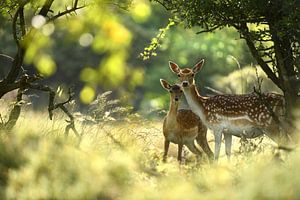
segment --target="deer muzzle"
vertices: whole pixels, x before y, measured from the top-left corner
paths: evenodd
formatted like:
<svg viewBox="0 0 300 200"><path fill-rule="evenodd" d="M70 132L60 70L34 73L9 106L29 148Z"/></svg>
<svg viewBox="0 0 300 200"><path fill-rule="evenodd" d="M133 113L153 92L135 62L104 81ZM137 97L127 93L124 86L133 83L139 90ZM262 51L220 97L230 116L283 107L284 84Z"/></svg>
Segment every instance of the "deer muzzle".
<svg viewBox="0 0 300 200"><path fill-rule="evenodd" d="M187 87L188 85L188 81L183 81L182 84L183 87Z"/></svg>

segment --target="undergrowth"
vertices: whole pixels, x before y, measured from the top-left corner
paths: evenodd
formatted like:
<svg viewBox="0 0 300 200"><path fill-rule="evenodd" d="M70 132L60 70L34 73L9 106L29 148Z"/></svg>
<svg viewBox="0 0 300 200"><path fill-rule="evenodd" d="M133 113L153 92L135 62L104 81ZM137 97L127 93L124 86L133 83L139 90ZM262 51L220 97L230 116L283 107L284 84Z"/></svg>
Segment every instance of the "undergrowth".
<svg viewBox="0 0 300 200"><path fill-rule="evenodd" d="M76 121L76 126L82 135L82 139L79 147L76 136L70 135L66 140L63 134L66 121L58 113L53 121L47 120L47 113L26 112L22 116L14 130L10 133L2 132L0 136L0 191L1 199L137 199L235 199L300 199L299 187L300 181L298 174L300 163L300 152L296 150L290 153L280 152L280 160L273 145L266 138L249 141L234 141L235 152L231 161L229 163L224 156L219 163L210 164L205 161L197 162L194 155L188 154L185 164L179 165L176 160L176 155L171 152L166 163L162 163L163 141L161 120L146 120L136 115L121 121L104 121L97 123L85 123L81 121Z"/></svg>

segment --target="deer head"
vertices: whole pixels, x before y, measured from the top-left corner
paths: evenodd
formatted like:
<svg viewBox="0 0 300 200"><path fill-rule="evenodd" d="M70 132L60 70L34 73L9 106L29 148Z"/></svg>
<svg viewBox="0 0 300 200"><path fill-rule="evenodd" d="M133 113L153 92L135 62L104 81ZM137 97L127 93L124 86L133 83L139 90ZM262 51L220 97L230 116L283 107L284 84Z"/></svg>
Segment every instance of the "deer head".
<svg viewBox="0 0 300 200"><path fill-rule="evenodd" d="M167 90L170 94L171 99L176 102L178 102L181 97L182 97L182 90L181 90L179 85L175 84L174 85L170 85L166 80L160 79L160 82L163 88Z"/></svg>
<svg viewBox="0 0 300 200"><path fill-rule="evenodd" d="M173 73L174 72L178 76L180 81L182 85L182 87L187 87L194 83L194 78L195 74L199 72L202 67L204 63L204 59L202 59L196 63L192 69L188 68L186 68L180 69L178 65L175 62L169 61L169 66Z"/></svg>

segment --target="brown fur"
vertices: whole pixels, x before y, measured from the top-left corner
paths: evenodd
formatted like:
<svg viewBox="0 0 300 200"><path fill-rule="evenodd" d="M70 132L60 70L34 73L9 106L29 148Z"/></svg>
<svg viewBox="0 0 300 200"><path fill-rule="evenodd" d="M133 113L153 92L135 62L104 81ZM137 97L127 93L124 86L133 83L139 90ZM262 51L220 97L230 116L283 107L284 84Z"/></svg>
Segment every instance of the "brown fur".
<svg viewBox="0 0 300 200"><path fill-rule="evenodd" d="M167 155L170 141L178 145L178 155L177 160L181 161L182 148L184 144L186 146L190 149L189 150L198 155L203 154L197 148L194 143L195 138L197 142L211 160L213 158L213 154L207 142L207 137L206 139L207 132L207 128L203 124L198 116L194 114L191 110L183 109L178 109L178 101L175 101L175 98L181 99L182 93L181 89L176 85L171 86L166 83L161 81L164 88L170 91L170 105L168 113L164 119L163 128L163 132L165 139L165 145L164 160L166 160Z"/></svg>
<svg viewBox="0 0 300 200"><path fill-rule="evenodd" d="M224 116L232 117L236 116L247 115L252 122L260 126L266 126L270 125L272 121L272 117L269 111L267 106L269 106L277 116L281 117L284 113L283 106L284 108L284 100L282 95L271 93L262 94L262 99L255 93L246 94L240 95L232 95L228 94L224 95L218 95L211 97L204 97L200 96L195 85L194 84L190 86L193 96L196 97L197 101L201 103L205 113L208 123L218 123L218 119L216 118L216 114ZM262 103L266 101L266 104ZM243 120L240 121L243 122Z"/></svg>
<svg viewBox="0 0 300 200"><path fill-rule="evenodd" d="M261 95L254 93L238 95L232 95L228 94L222 95L218 95L211 97L202 97L199 93L196 87L194 77L196 73L200 70L205 60L201 60L192 68L188 68L180 69L176 63L170 62L170 67L172 71L178 75L180 81L191 108L200 116L203 123L214 131L215 139L215 159L218 159L221 141L221 133L224 133L226 153L230 157L231 139L231 134L242 137L242 136L246 136L243 131L248 130L247 137L255 137L264 133L266 134L277 143L286 142L288 138L286 135L282 135L280 131L280 126L276 120L282 118L284 114L284 99L282 95L271 93L261 94ZM228 130L233 131L235 133L228 132ZM239 130L243 133L238 133Z"/></svg>

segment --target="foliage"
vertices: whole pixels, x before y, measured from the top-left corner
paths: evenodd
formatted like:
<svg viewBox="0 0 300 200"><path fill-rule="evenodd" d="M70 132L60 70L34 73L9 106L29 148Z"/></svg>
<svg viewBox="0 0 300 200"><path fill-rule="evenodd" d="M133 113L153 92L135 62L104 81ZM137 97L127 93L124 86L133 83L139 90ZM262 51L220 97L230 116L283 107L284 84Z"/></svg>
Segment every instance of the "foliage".
<svg viewBox="0 0 300 200"><path fill-rule="evenodd" d="M171 149L171 155L166 163L161 162L162 156L163 138L161 130L161 122L139 119L129 122L115 123L113 122L82 126L83 137L79 149L75 144L75 138L69 137L67 141L63 139L64 119L57 119L52 122L43 119L46 113L36 113L28 112L25 117L19 120L17 127L10 135L2 135L0 146L2 150L0 162L0 166L6 166L5 174L7 182L1 188L3 199L157 199L163 197L167 199L290 199L298 199L300 194L298 188L300 181L299 177L294 175L297 173L300 160L298 149L287 156L282 151L280 161L274 155L274 148L268 140L258 141L259 149L249 154L246 148L242 151L236 153L231 162L227 162L224 155L218 164L198 163L193 160L194 156L186 157L186 164L179 166L176 160L176 151ZM7 165L4 163L17 163Z"/></svg>
<svg viewBox="0 0 300 200"><path fill-rule="evenodd" d="M263 141L264 137L260 137L253 139L241 138L240 141L239 153L243 155L254 155L259 153L263 153L265 148L267 148L264 142Z"/></svg>
<svg viewBox="0 0 300 200"><path fill-rule="evenodd" d="M231 27L235 29L246 42L249 49L252 55L265 73L284 93L287 103L288 114L291 114L291 109L298 97L299 87L299 73L300 66L299 64L300 48L299 44L300 40L299 33L300 27L299 18L300 14L299 5L299 1L295 1L291 0L283 1L278 0L272 1L265 0L261 1L244 1L236 0L222 1L208 0L198 1L156 0L161 4L178 18L189 28L194 27L198 27L203 28L198 33L210 32L227 27Z"/></svg>
<svg viewBox="0 0 300 200"><path fill-rule="evenodd" d="M184 29L179 24L171 29L168 36L163 41L159 50L158 56L150 58L149 66L146 70L145 84L144 87L147 91L145 100L141 103L144 108L149 108L166 107L168 98L167 94L161 87L158 79L163 78L175 84L178 78L171 73L168 64L169 59L177 63L182 67L191 67L196 63L198 59L205 58L205 65L201 73L195 77L197 83L201 89L203 95L210 93L203 88L207 86L213 87L218 80L215 79L217 71L219 75L227 76L231 72L237 69L235 60L231 57L233 56L237 58L243 67L251 62L251 57L245 49L245 42L235 39L239 36L231 29L225 29L221 31L204 35L195 35L195 29Z"/></svg>
<svg viewBox="0 0 300 200"><path fill-rule="evenodd" d="M90 155L93 157L87 157L85 153L71 146L67 146L59 139L53 140L45 138L39 138L37 142L26 139L29 144L35 142L34 146L26 145L23 150L28 163L23 166L19 171L12 171L10 174L9 186L6 191L8 199L70 199L90 199L94 198L105 199L113 199L117 198L130 186L130 182L132 178L135 166L130 164L131 158L122 156L122 159L118 159L118 152L109 159L114 163L112 167L104 156Z"/></svg>
<svg viewBox="0 0 300 200"><path fill-rule="evenodd" d="M129 101L136 105L142 104L147 112L167 101L167 94L160 88L159 78L175 79L168 69L168 59L175 60L181 65L191 65L196 58L206 58L207 66L197 81L213 84L223 89L225 85L229 87L236 87L233 81L229 83L227 78L212 78L217 69L221 69L220 74L225 75L237 67L229 54L240 59L243 66L249 63L249 57L244 51L244 44L235 40L238 36L231 28L216 33L198 37L194 34L196 30L183 30L180 25L168 30L168 34L160 42L153 40L151 52L160 44L157 56L145 61L140 61L135 58L143 49L146 41L151 42L150 38L156 35L158 28L166 25L170 16L155 4L152 8L145 0L133 1L133 7L127 7L132 1L104 1L100 0L60 1L54 0L53 6L47 15L38 15L46 1L27 1L5 0L0 2L0 22L6 29L0 30L1 43L9 53L15 54L15 59L23 61L17 64L25 78L35 73L32 65L45 76L57 75L59 82L69 83L78 78L82 81L80 98L85 103L93 102L87 115L94 118L92 125L85 121L75 121L82 137L78 146L78 138L70 136L65 138L65 128L69 121L65 121L62 115L55 114L53 121L47 120L47 113L36 113L29 110L23 111L15 128L9 132L2 131L0 136L0 196L4 199L158 199L162 197L166 199L300 199L299 189L300 179L297 175L300 162L300 152L296 149L289 154L282 152L280 158L274 153L276 149L270 141L242 141L239 149L230 163L221 157L220 163L211 164L204 162L198 163L194 160L194 156L186 157L186 164L178 166L173 151L167 163L162 162L163 140L161 119L149 121L136 115L127 116L128 112L115 97L116 93L127 98L128 92L132 93ZM272 4L271 1L254 2L261 6L254 12L249 1L242 1L201 1L203 8L211 8L209 18L215 23L222 23L221 19L215 18L223 14L219 6L227 6L232 15L244 10L251 16L260 17L260 9L270 10L265 4ZM193 3L199 1L176 1L177 6L188 5L173 12L182 12L186 20L203 10ZM15 33L10 33L9 28L13 22L14 14L18 14ZM8 89L3 84L10 71L3 70L3 78L0 82L0 89ZM229 74L229 80L239 80L240 71ZM287 17L289 22L291 16L296 23L298 17L297 10ZM68 9L77 4L85 7L74 12ZM297 32L293 23L288 25L293 37ZM93 103L98 92L109 88L115 91L100 94ZM12 85L20 81L18 73L14 80L10 81ZM107 120L111 117L126 119L122 121ZM60 17L60 13L65 11L68 17ZM248 67L241 70L248 75ZM119 10L120 7L130 10L125 12ZM225 3L238 3L231 7ZM10 45L11 40L15 40L15 46ZM14 35L14 38L8 39L8 35ZM249 36L241 31L243 37ZM48 81L55 80L52 76ZM67 82L66 77L71 77ZM163 1L170 3L175 1Z"/></svg>
<svg viewBox="0 0 300 200"><path fill-rule="evenodd" d="M92 118L97 122L115 120L119 120L123 119L128 116L130 112L132 109L131 107L127 107L121 106L121 101L118 99L111 99L112 91L108 91L98 95L96 99L90 104L89 113L91 113Z"/></svg>
<svg viewBox="0 0 300 200"><path fill-rule="evenodd" d="M54 57L53 45L56 44L54 34L61 32L72 41L77 41L81 47L89 47L102 56L101 61L98 61L98 66L92 66L100 69L95 70L89 66L81 66L81 68L86 67L82 72L80 78L89 88L95 90L95 84L102 82L103 86L108 85L115 87L125 80L127 71L126 68L127 50L131 42L131 34L129 30L120 23L120 19L117 8L128 8L132 1L105 1L97 0L87 1L83 0L69 1L57 1L49 0L47 1L26 1L22 2L12 1L4 1L1 10L1 18L12 25L13 29L10 33L13 37L20 53L15 59L21 64L12 63L10 72L5 78L4 84L7 78L9 83L16 82L20 68L24 60L25 66L21 69L28 69L32 63L41 75L48 76L52 75L56 72L58 67ZM89 95L83 102L91 102L95 96L90 91ZM64 18L64 16L70 16L70 18Z"/></svg>
<svg viewBox="0 0 300 200"><path fill-rule="evenodd" d="M238 58L242 65L250 64L251 60L243 42L236 40L239 36L230 29L212 34L198 36L194 34L195 30L185 30L181 25L173 26L167 31L164 39L159 39L160 47L153 52L158 55L148 60L143 61L137 57L151 41L153 37L160 35L159 28L168 26L170 15L160 6L143 0L133 1L127 12L110 5L97 10L97 6L91 10L88 6L66 18L60 18L41 27L36 34L35 39L36 43L31 43L33 51L43 55L40 69L54 74L45 80L55 87L61 84L64 88L75 84L75 90L81 101L87 104L95 99L98 92L112 90L117 97L127 96L127 104L132 105L135 110L148 110L166 105L167 99L158 81L162 77L176 81L168 69L168 60L173 60L183 65L191 65L199 58L205 58L207 63L204 71L204 75L200 77L205 86L212 86L213 81L211 78L218 70L223 76L235 69L235 64L228 55L232 55ZM114 50L100 49L113 47L109 41L108 34L103 33L101 22L97 17L98 13L102 9L115 17L107 21L106 25L114 21L119 24L130 34L131 42L118 53ZM9 55L15 54L15 48L11 34L11 27L7 19L3 17L3 28L0 33L2 52ZM0 76L4 78L11 63L8 59L0 57L0 64L4 66L0 70ZM25 64L25 68L29 73L33 72L32 66ZM38 105L42 105L45 100L41 95L38 100ZM44 47L40 47L38 52L39 40L46 42ZM29 54L29 60L38 58L33 57ZM50 57L55 65L48 61ZM57 4L57 9L62 4ZM110 57L113 53L116 57ZM42 61L46 60L46 66ZM61 9L66 8L62 5ZM107 60L108 56L112 59Z"/></svg>
<svg viewBox="0 0 300 200"><path fill-rule="evenodd" d="M159 29L159 33L155 36L157 37L152 38L150 45L144 49L144 52L140 53L139 57L140 56L143 60L149 59L152 56L157 56L157 53L155 53L156 49L160 47L161 47L161 40L166 36L166 32L170 29L171 26L175 25L175 22L173 20L169 19L169 22L165 28L163 28Z"/></svg>
<svg viewBox="0 0 300 200"><path fill-rule="evenodd" d="M8 175L8 171L11 169L18 169L23 163L24 165L24 160L19 144L10 140L10 137L2 136L0 143L0 155L1 153L0 166L1 171L0 176L0 193L2 197L3 195L3 191L2 190L7 184ZM17 157L15 156L18 155Z"/></svg>
<svg viewBox="0 0 300 200"><path fill-rule="evenodd" d="M267 77L263 71L259 68L251 66L247 66L242 69L234 71L226 76L219 76L217 75L213 77L214 82L213 87L220 91L224 93L238 94L242 94L254 92L254 87L258 88L259 84L261 85L261 92L270 92L281 93L280 89L269 79ZM262 83L259 83L258 80L262 80Z"/></svg>

